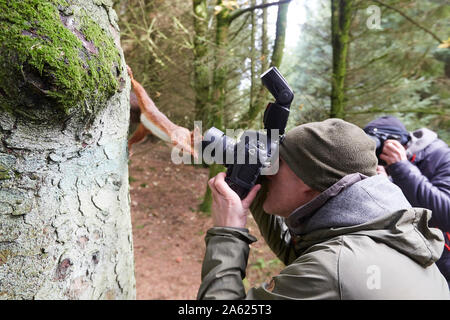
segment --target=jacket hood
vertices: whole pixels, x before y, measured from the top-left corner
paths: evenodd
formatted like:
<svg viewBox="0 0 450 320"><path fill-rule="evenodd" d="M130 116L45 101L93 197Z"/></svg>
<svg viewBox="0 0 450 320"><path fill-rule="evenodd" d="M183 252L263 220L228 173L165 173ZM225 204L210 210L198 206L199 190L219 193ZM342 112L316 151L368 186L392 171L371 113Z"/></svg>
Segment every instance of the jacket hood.
<svg viewBox="0 0 450 320"><path fill-rule="evenodd" d="M411 139L407 146L407 155L409 159L413 154L417 154L422 151L432 143L439 138L436 133L426 128L421 128L410 133Z"/></svg>
<svg viewBox="0 0 450 320"><path fill-rule="evenodd" d="M432 265L441 256L443 248L443 236L440 230L428 227L428 222L431 217L431 211L423 208L412 208L400 189L394 184L389 181L387 177L380 175L368 177L358 174L354 174L345 177L331 187L335 192L323 191L330 195L326 201L321 194L310 202L296 210L287 218L286 222L295 241L298 250L304 250L312 245L334 237L351 234L368 236L377 242L383 243L409 257L424 266ZM314 202L322 202L317 210L310 210L314 207Z"/></svg>

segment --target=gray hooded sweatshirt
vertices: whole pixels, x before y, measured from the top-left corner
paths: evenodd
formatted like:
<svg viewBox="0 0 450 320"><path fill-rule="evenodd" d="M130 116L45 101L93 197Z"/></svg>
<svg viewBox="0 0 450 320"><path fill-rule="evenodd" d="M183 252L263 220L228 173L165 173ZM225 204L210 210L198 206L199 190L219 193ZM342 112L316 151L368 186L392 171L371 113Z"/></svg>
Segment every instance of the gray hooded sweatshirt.
<svg viewBox="0 0 450 320"><path fill-rule="evenodd" d="M268 283L263 283L260 287L252 288L246 293L242 281L245 276L250 243L257 240L245 229L217 227L209 229L206 236L206 250L202 270L202 282L198 294L198 299L450 299L449 290L446 281L434 263L440 257L444 245L442 232L427 225L432 213L426 209L411 207L399 188L383 176L366 177L359 174L353 174L345 177L305 205L297 209L286 219L265 213L261 207L266 197L264 185L251 207L251 211L266 242L286 267Z"/></svg>

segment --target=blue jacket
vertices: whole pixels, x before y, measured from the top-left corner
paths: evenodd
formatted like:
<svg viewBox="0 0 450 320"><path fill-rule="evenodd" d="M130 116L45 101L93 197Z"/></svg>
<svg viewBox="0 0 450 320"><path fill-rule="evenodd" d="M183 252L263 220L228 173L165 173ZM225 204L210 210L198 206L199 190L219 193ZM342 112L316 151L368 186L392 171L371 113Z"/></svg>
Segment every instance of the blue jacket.
<svg viewBox="0 0 450 320"><path fill-rule="evenodd" d="M446 245L440 260L436 263L450 284L450 169L450 149L445 142L437 138L437 134L427 129L420 129L411 133L412 140L407 149L409 161L401 161L391 165L387 169L387 171L396 185L400 187L407 199L413 207L420 207L432 210L432 216L429 222L430 226L439 228L444 234Z"/></svg>

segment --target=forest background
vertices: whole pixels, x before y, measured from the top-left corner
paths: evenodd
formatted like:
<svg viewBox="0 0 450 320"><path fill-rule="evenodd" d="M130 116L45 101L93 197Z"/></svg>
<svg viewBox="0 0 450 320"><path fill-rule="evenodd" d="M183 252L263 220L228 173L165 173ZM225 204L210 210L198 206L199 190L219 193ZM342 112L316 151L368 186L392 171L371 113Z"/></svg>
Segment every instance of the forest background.
<svg viewBox="0 0 450 320"><path fill-rule="evenodd" d="M450 92L450 52L448 39L450 27L450 8L446 1L432 0L338 1L321 0L317 1L292 0L276 6L265 0L251 1L172 0L158 1L131 0L114 2L121 29L121 42L127 63L161 111L177 124L192 130L195 122L201 120L203 132L213 125L220 128L258 129L262 128L262 112L272 98L261 85L259 75L271 66L277 66L295 92L287 129L303 123L338 117L363 127L370 120L383 115L394 115L403 121L409 130L427 127L438 133L443 140L450 143ZM130 187L138 298L194 298L200 279L204 232L211 225L208 217L211 201L206 185L207 178L224 169L218 166L197 169L170 165L169 148L151 138L149 143L141 145L130 161ZM247 289L264 281L282 268L282 264L261 240L252 249L245 284ZM135 129L138 117L137 110L131 112L130 133ZM261 239L255 223L250 219L249 229ZM176 178L182 174L183 184Z"/></svg>
<svg viewBox="0 0 450 320"><path fill-rule="evenodd" d="M259 77L269 66L277 66L293 89L295 94L287 129L306 122L320 121L330 117L339 117L363 127L370 120L383 115L392 115L401 119L409 130L425 127L437 132L441 139L450 142L450 96L449 92L450 74L449 23L450 9L446 0L331 1L327 0L307 1L303 0L273 2L264 0L230 1L196 0L192 1L160 0L149 1L139 0L123 1L117 0L115 6L121 28L121 41L127 61L160 110L177 124L193 129L194 121L202 121L202 133L212 126L219 128L261 129L263 111L271 97L261 85ZM210 197L207 193L199 209L206 212L210 211ZM210 167L210 177L224 168L214 165Z"/></svg>

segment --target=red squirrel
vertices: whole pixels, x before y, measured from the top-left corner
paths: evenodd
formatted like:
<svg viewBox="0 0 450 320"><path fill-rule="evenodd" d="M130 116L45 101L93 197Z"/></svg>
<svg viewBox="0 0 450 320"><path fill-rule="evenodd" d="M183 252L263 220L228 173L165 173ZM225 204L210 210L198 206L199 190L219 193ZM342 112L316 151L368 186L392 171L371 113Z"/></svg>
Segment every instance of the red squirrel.
<svg viewBox="0 0 450 320"><path fill-rule="evenodd" d="M141 112L139 125L131 137L128 141L128 149L131 157L132 153L131 150L133 144L143 141L146 136L151 133L163 140L197 157L194 147L194 132L173 123L161 112L158 109L141 84L134 79L131 68L127 66L128 73L131 79L131 83L138 102L139 107Z"/></svg>

